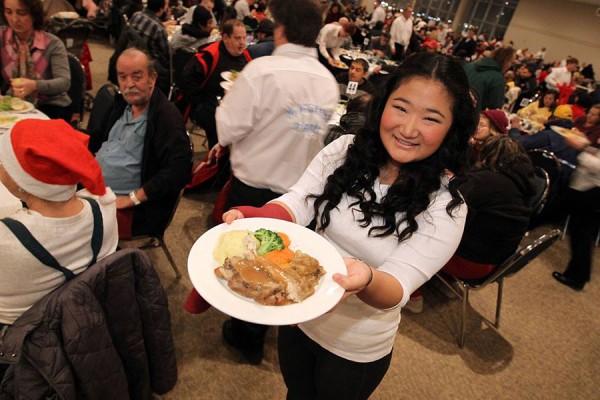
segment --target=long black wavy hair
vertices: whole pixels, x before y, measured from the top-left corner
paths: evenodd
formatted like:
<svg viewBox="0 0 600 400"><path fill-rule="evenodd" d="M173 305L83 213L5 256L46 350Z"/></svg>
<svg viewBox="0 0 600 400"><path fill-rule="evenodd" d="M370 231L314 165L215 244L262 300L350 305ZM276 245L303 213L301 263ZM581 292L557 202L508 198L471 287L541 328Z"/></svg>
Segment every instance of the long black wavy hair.
<svg viewBox="0 0 600 400"><path fill-rule="evenodd" d="M364 216L357 221L364 227L370 226L369 235L379 237L395 234L400 242L409 238L418 229L417 216L427 209L432 200L432 194L440 188L442 176L447 169L457 175L465 169L470 161L468 139L475 131L479 119L469 92L468 80L460 64L449 56L433 53L416 53L406 59L389 79L381 91L374 96L367 114L367 120L348 149L345 161L327 180L323 193L315 196L314 210L317 216L322 205L324 208L319 218L320 225L319 230L324 231L330 223L330 212L338 206L344 193L357 200L350 205L360 209ZM403 164L395 181L389 188L386 196L378 203L373 187L381 169L391 159L380 138L380 121L388 98L401 84L413 78L431 79L442 84L452 100L453 122L439 149L426 159ZM450 189L452 199L446 209L449 215L463 201L455 189ZM382 224L372 225L374 217L383 220ZM404 222L407 227L399 230Z"/></svg>

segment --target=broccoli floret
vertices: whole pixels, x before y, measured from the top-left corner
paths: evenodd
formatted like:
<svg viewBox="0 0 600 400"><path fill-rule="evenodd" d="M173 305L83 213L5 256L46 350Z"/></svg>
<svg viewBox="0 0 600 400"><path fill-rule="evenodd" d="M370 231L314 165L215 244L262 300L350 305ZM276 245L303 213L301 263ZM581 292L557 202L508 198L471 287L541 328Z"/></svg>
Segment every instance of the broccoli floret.
<svg viewBox="0 0 600 400"><path fill-rule="evenodd" d="M266 229L261 228L254 232L254 236L260 241L260 245L257 249L257 253L261 256L271 251L276 250L283 250L284 246L282 238L274 232Z"/></svg>

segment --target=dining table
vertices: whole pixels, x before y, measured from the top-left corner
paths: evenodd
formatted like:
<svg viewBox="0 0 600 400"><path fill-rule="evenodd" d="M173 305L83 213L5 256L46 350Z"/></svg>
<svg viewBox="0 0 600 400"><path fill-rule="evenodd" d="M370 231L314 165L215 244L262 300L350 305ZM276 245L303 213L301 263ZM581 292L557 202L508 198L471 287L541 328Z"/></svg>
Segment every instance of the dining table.
<svg viewBox="0 0 600 400"><path fill-rule="evenodd" d="M0 135L1 135L9 131L18 121L28 119L41 119L46 120L50 118L47 115L35 108L31 102L25 102L26 105L23 111L18 111L13 110L7 111L0 111Z"/></svg>

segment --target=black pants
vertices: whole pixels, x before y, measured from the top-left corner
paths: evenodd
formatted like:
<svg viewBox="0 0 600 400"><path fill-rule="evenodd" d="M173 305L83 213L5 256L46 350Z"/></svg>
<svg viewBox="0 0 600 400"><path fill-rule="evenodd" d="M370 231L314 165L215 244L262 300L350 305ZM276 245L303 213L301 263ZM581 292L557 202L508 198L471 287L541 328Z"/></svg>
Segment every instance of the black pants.
<svg viewBox="0 0 600 400"><path fill-rule="evenodd" d="M403 45L399 43L395 43L395 53L393 57L393 59L399 62L399 63L402 62L405 57L405 54L404 45Z"/></svg>
<svg viewBox="0 0 600 400"><path fill-rule="evenodd" d="M247 206L261 207L269 201L278 197L281 195L266 189L261 189L252 187L245 184L235 177L232 176L231 185L225 205L225 210L238 206L246 205ZM232 317L231 319L232 325L232 332L237 342L245 347L252 348L263 347L264 341L268 326L243 321Z"/></svg>
<svg viewBox="0 0 600 400"><path fill-rule="evenodd" d="M42 104L37 107L40 111L47 115L51 119L64 119L67 123L71 124L71 118L73 113L70 106L65 107L47 104Z"/></svg>
<svg viewBox="0 0 600 400"><path fill-rule="evenodd" d="M600 213L600 187L595 188L584 192L570 189L568 195L568 201L570 216L568 229L570 233L571 258L567 267L564 273L565 277L572 279L578 282L584 283L590 281L592 257L594 242L599 227Z"/></svg>
<svg viewBox="0 0 600 400"><path fill-rule="evenodd" d="M202 127L205 131L209 150L218 143L218 139L215 115L217 104L216 100L214 102L206 100L204 103L195 105L192 117L193 122Z"/></svg>
<svg viewBox="0 0 600 400"><path fill-rule="evenodd" d="M286 400L305 400L309 399L322 400L349 399L356 400L367 399L378 386L389 368L392 356L392 352L377 361L366 363L354 362L337 356L323 348L309 338L297 327L281 326L279 330L278 341L278 349L280 368L288 391Z"/></svg>

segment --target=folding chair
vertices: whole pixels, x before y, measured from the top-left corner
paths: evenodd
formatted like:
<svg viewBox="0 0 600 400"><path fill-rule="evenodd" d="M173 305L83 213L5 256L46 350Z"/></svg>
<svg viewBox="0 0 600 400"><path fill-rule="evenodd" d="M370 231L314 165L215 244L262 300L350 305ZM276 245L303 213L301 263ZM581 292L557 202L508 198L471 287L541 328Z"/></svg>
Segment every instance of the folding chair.
<svg viewBox="0 0 600 400"><path fill-rule="evenodd" d="M176 279L181 279L181 274L165 242L164 233L160 236L148 235L143 235L135 236L130 239L123 239L119 240L119 246L123 248L128 248L132 247L140 249L149 249L159 247L161 247L165 254L176 276ZM176 212L184 191L184 188L179 193L176 201L166 225L165 232L170 225Z"/></svg>
<svg viewBox="0 0 600 400"><path fill-rule="evenodd" d="M77 128L83 119L84 109L84 102L86 85L85 84L85 73L84 68L79 59L74 55L68 52L68 60L70 69L71 81L69 90L67 92L71 100L71 107L73 114L71 121L72 125Z"/></svg>
<svg viewBox="0 0 600 400"><path fill-rule="evenodd" d="M449 277L441 272L436 275L449 289L462 299L462 308L458 343L460 348L464 347L467 308L469 304L469 295L470 291L479 290L483 289L492 283L498 283L495 318L493 322L482 316L483 321L492 328L498 330L500 325L500 317L502 301L504 278L514 275L552 245L559 237L561 233L559 229L555 229L539 237L529 245L520 248L497 268L494 272L487 277L475 280L465 280L454 277ZM450 280L452 279L459 286L460 292L455 289Z"/></svg>
<svg viewBox="0 0 600 400"><path fill-rule="evenodd" d="M90 136L90 143L89 148L94 153L99 150L102 142L100 138L103 124L113 106L115 96L119 93L118 87L111 82L107 82L99 89L94 99L86 130Z"/></svg>

